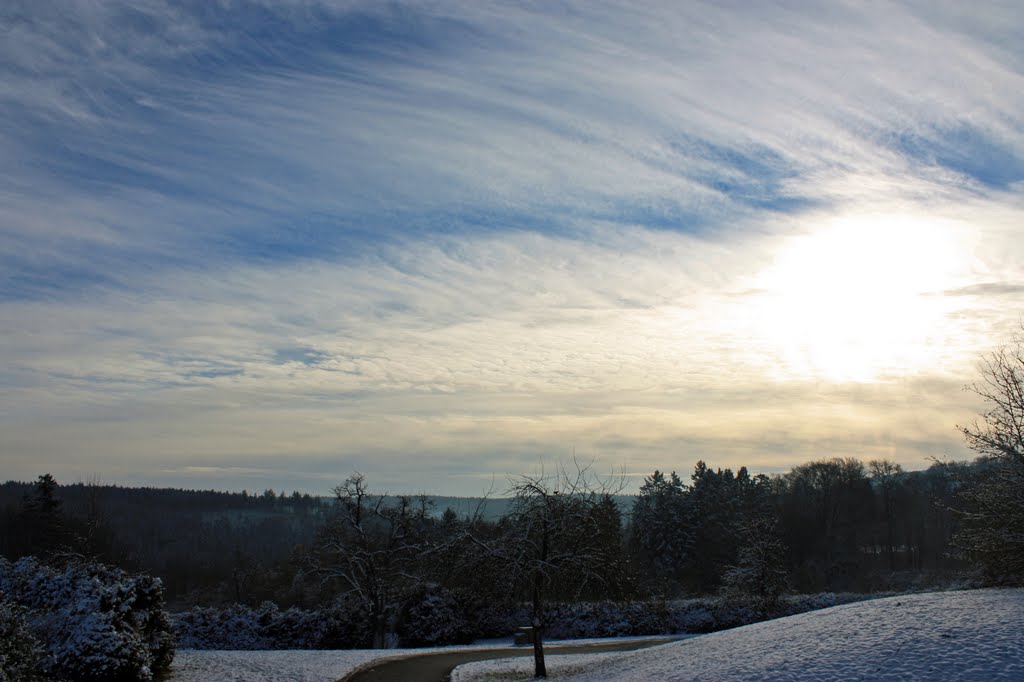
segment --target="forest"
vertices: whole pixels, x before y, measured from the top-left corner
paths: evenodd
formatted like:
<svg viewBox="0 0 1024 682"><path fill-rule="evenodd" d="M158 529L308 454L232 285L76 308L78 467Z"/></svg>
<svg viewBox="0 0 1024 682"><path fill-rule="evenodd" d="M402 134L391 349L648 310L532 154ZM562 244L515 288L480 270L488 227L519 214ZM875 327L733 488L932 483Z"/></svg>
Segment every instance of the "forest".
<svg viewBox="0 0 1024 682"><path fill-rule="evenodd" d="M674 472L653 471L635 497L608 494L602 505L606 518L600 529L609 547L615 549L632 596L713 594L721 589L726 572L754 542L770 538L778 544L778 560L790 590L802 592L887 590L943 581L969 565L951 544L960 520L953 511L957 482L974 475L984 463L936 464L924 471L906 471L892 462L825 459L798 466L783 476L752 475L746 470L714 469L700 461L685 480ZM29 554L48 556L70 552L162 578L168 600L175 608L232 603L257 604L270 599L283 606L311 606L332 593L331 581L297 580L315 574L310 566L343 513L344 498L325 498L267 490L260 494L122 487L90 483L61 485L44 475L36 483L8 482L0 486L0 552L11 560ZM408 499L422 508L402 512L437 534L472 521L483 535L492 536L508 518L489 520L436 507L429 496ZM378 501L360 476L364 506ZM385 498L382 504L389 510L402 504L401 498Z"/></svg>
<svg viewBox="0 0 1024 682"><path fill-rule="evenodd" d="M663 599L706 596L753 589L769 599L782 593L871 592L913 589L949 583L975 566L954 541L963 518L956 510L958 486L984 472L985 462L934 465L924 471L905 471L893 462L834 458L810 462L774 476L711 467L701 461L685 479L674 472L655 471L644 479L637 496L620 496L621 481L606 480L583 467L515 481L501 517L437 507L429 496L391 497L374 494L366 478L357 473L335 488L333 499L267 490L259 494L120 487L93 483L60 484L46 474L33 483L8 482L0 486L0 551L12 561L28 553L53 562L76 556L161 578L171 611L238 604L255 607L269 601L281 608L315 609L338 600L354 601L372 617L393 622L428 590L455 595L458 602L526 602L531 598L532 583L509 581L510 567L524 559L503 555L498 549L533 543L537 513L529 505L546 505L540 520L548 527L545 588L557 602ZM753 586L743 584L751 571L761 571Z"/></svg>

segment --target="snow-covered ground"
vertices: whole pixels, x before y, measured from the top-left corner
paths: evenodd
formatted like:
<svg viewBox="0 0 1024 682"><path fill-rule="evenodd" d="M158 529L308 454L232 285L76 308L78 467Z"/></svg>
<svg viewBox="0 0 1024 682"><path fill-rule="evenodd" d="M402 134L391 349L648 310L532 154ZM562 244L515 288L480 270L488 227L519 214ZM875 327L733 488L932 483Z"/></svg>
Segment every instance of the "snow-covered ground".
<svg viewBox="0 0 1024 682"><path fill-rule="evenodd" d="M176 655L170 674L166 679L170 682L334 682L358 667L391 652L359 650L331 651L312 651L304 650L282 651L225 651L181 650Z"/></svg>
<svg viewBox="0 0 1024 682"><path fill-rule="evenodd" d="M472 645L417 649L313 651L307 650L277 651L232 651L178 650L167 682L335 682L357 668L376 659L406 656L425 653L507 647L512 646L511 638L481 641ZM572 645L609 641L605 639L579 639L552 641L548 645ZM614 641L625 641L647 637L624 637Z"/></svg>
<svg viewBox="0 0 1024 682"><path fill-rule="evenodd" d="M560 680L878 680L1024 680L1024 589L996 590L992 589L907 595L844 605L715 633L636 652L553 657L547 660L549 677ZM467 664L456 669L451 682L529 679L532 673L531 659L508 659Z"/></svg>
<svg viewBox="0 0 1024 682"><path fill-rule="evenodd" d="M561 680L802 680L816 679L905 680L1024 680L1024 589L965 591L908 595L843 605L707 635L636 652L549 657L549 676ZM168 682L333 682L366 663L379 658L435 652L439 649L403 650L299 651L178 651ZM532 658L471 663L457 668L452 682L476 682L493 679L530 679L532 672ZM494 640L471 647L446 647L450 650L507 646L509 640ZM563 644L599 641L577 640Z"/></svg>

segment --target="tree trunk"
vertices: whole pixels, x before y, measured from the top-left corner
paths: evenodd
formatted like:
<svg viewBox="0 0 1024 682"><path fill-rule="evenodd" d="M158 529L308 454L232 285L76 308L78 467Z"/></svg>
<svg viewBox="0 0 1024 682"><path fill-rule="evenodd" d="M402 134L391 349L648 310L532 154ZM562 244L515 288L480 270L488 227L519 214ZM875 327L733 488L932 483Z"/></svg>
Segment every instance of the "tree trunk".
<svg viewBox="0 0 1024 682"><path fill-rule="evenodd" d="M540 585L541 577L537 574L534 579L533 596L533 616L532 620L533 634L533 643L535 666L535 678L547 678L544 658L543 643L543 632L542 605L540 591Z"/></svg>
<svg viewBox="0 0 1024 682"><path fill-rule="evenodd" d="M372 648L377 649L385 649L385 636L386 614L383 599L378 596L374 600L374 612L371 616L373 620L373 641Z"/></svg>
<svg viewBox="0 0 1024 682"><path fill-rule="evenodd" d="M882 487L883 501L883 506L886 528L886 553L888 561L888 565L890 573L895 572L895 561L894 518L894 507L891 492L890 481L883 479Z"/></svg>

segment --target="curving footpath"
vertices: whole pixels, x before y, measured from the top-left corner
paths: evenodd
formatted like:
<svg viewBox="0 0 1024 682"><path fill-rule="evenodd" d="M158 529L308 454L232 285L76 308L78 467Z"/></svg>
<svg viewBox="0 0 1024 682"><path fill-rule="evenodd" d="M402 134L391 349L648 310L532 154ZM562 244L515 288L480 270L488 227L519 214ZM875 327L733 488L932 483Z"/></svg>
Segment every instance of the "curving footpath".
<svg viewBox="0 0 1024 682"><path fill-rule="evenodd" d="M465 663L485 660L533 656L533 647L517 647L443 652L380 660L352 672L339 682L447 682L454 668ZM632 639L627 641L563 646L545 646L545 655L557 655L628 651L646 648L674 641L679 637L661 637L644 639Z"/></svg>

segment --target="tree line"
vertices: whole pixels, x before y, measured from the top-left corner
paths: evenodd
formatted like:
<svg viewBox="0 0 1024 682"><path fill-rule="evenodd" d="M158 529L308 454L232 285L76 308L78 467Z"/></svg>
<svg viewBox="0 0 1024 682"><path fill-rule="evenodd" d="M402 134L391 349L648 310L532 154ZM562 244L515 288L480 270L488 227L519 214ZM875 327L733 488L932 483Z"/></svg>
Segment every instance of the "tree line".
<svg viewBox="0 0 1024 682"><path fill-rule="evenodd" d="M479 513L437 512L428 496L393 497L372 492L365 477L355 473L334 489L334 500L272 494L256 496L211 493L163 492L115 488L100 506L88 503L94 492L83 485L60 486L47 474L32 484L5 484L2 493L23 492L17 504L6 508L3 547L9 558L28 549L52 566L91 558L164 577L144 563L160 561L180 591L178 606L275 602L283 607L330 608L339 613L321 639L333 645L383 647L395 642L433 644L506 634L510 623L498 613L521 613L533 629L538 671L543 674L543 636L567 605L608 600L661 602L684 595L717 595L743 605L750 615L726 618L718 626L780 614L779 598L787 592L902 590L946 583L972 566L981 549L962 540L976 537L977 511L963 509L988 487L996 462L987 457L970 464L936 464L924 471L907 472L893 462L833 458L809 462L777 476L713 468L699 461L686 482L675 472L647 475L630 509L621 506L621 480L603 479L584 466L513 480L506 512L496 520ZM157 529L168 536L199 531L191 546L172 543L148 554L149 544L123 532L150 533L157 518ZM299 611L276 613L263 604L259 616L281 630L286 618L301 620ZM194 628L215 626L220 617L196 612ZM148 510L127 521L123 514L141 502ZM174 571L190 565L191 584ZM221 563L204 564L210 553Z"/></svg>
<svg viewBox="0 0 1024 682"><path fill-rule="evenodd" d="M776 545L773 561L786 572L789 588L801 592L901 589L924 580L941 581L967 565L951 542L961 523L955 509L958 480L971 476L977 464L937 464L924 471L904 471L900 465L883 459L865 463L853 458L829 458L803 464L780 476L750 475L747 469L713 469L699 461L686 483L675 473L656 472L645 479L633 512L629 536L631 555L638 571L670 593L706 593L721 590L727 570L738 565L741 553L759 550L758 543Z"/></svg>
<svg viewBox="0 0 1024 682"><path fill-rule="evenodd" d="M161 577L169 603L180 609L196 604L251 603L288 597L285 587L291 580L299 555L309 547L331 506L322 498L296 492L289 495L269 489L260 494L124 487L93 482L60 484L48 473L33 483L9 482L0 485L0 554L12 560L28 555L46 558L76 555L133 571Z"/></svg>
<svg viewBox="0 0 1024 682"><path fill-rule="evenodd" d="M544 676L543 637L560 605L599 600L664 600L683 595L713 595L742 604L751 619L776 616L784 592L905 590L933 586L973 572L975 582L1024 583L1024 340L988 357L980 382L969 386L988 406L978 420L960 428L969 446L980 456L972 463L936 463L924 471L905 471L893 461L833 457L809 462L774 476L696 464L688 480L659 470L646 477L630 509L620 506L622 481L601 478L584 466L512 479L505 511L498 519L447 509L439 515L427 495L390 497L372 492L365 477L357 472L336 487L331 502L296 493L289 496L269 490L260 495L122 488L92 484L61 486L47 473L31 484L9 482L0 487L0 551L10 560L28 554L40 557L5 566L16 570L107 571L96 560L163 578L178 604L251 603L268 598L286 606L333 605L334 612L347 614L324 631L322 639L379 647L404 630L404 641L441 633L450 640L489 634L495 608L519 605L530 613L537 675ZM31 635L20 611L33 603L25 596L26 604L2 604L7 632ZM304 620L300 611L279 612L261 605L259 619L288 630Z"/></svg>
<svg viewBox="0 0 1024 682"><path fill-rule="evenodd" d="M617 567L616 580L571 579L579 595L652 593L668 597L721 592L730 569L737 567L744 552L758 551L757 542L777 544L772 559L785 574L787 589L798 592L887 590L941 582L971 565L966 548L952 542L964 522L962 492L970 481L983 479L992 462L936 464L923 471L905 471L894 462L831 458L803 464L782 475L751 475L747 469L712 468L701 460L685 480L675 472L656 471L645 478L631 508L615 490L593 486L589 516L573 516L574 528L558 529L568 537L590 536L600 541L602 552L588 557ZM356 474L336 489L333 501L305 495L260 495L59 484L47 474L33 484L7 482L0 487L0 552L8 558L69 552L162 577L171 604L259 603L268 599L286 606L309 606L323 600L326 590L340 590L341 575L325 580L325 555L361 544L385 543L391 560L407 563L421 557L409 543L413 534L431 538L432 546L449 546L471 526L481 564L473 568L474 581L485 575L489 560L500 574L510 558L496 556L495 538L530 520L513 489L513 503L498 520L434 509L429 497L389 498L371 493L367 479ZM565 490L540 500L550 507L579 501ZM542 483L555 492L558 482L532 478L535 489ZM454 576L430 576L434 582L458 582Z"/></svg>

